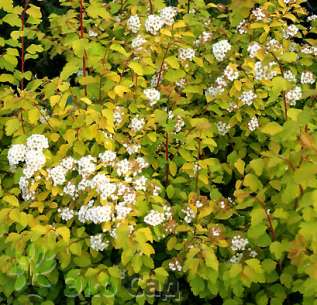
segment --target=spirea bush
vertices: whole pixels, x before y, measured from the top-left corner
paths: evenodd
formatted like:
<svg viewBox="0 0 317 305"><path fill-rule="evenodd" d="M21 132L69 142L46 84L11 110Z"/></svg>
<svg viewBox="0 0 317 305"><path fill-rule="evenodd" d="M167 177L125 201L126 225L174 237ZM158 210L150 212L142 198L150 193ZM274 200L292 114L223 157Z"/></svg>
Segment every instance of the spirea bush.
<svg viewBox="0 0 317 305"><path fill-rule="evenodd" d="M317 17L307 11L304 0L235 0L226 5L200 0L180 0L176 2L125 0L117 1L87 0L59 1L59 9L47 17L35 1L0 0L0 104L1 165L0 170L0 304L29 305L91 304L95 305L170 304L278 305L298 304L317 305L317 116L316 97ZM33 68L44 58L49 58L52 72L61 67L57 76Z"/></svg>

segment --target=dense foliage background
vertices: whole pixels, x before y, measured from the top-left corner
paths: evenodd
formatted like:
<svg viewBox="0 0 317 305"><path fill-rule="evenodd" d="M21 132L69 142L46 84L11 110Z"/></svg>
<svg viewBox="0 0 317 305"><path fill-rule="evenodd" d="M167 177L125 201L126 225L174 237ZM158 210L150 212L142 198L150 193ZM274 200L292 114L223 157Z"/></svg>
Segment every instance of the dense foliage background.
<svg viewBox="0 0 317 305"><path fill-rule="evenodd" d="M0 304L119 304L203 304L246 305L317 304L317 134L316 81L317 31L316 2L301 0L249 0L219 1L188 0L172 1L150 0L146 1L130 0L108 1L97 0L23 1L0 0L0 183Z"/></svg>

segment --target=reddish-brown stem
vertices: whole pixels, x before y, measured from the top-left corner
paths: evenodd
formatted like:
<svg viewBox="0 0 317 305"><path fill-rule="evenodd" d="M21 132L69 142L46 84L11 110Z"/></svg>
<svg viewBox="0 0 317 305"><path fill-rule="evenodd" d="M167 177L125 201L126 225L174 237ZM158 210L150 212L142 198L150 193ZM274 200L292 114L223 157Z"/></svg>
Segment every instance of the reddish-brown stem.
<svg viewBox="0 0 317 305"><path fill-rule="evenodd" d="M158 74L158 78L157 80L156 87L157 89L159 85L161 80L164 64L165 59L167 55L168 51L170 47L170 42L169 42L165 50L162 60Z"/></svg>
<svg viewBox="0 0 317 305"><path fill-rule="evenodd" d="M269 227L269 228L271 235L272 240L273 242L276 238L276 236L275 229L274 229L271 215L267 209L266 209L265 204L261 199L257 198L256 198L259 204L260 204L264 211L266 216Z"/></svg>
<svg viewBox="0 0 317 305"><path fill-rule="evenodd" d="M84 23L83 25L84 19L84 5L83 0L80 0L80 38L83 39L84 37ZM86 58L87 54L85 50L84 51L84 52L82 60L82 65L83 77L86 77L86 69L87 71L86 64ZM87 87L85 84L84 87L85 95L87 95Z"/></svg>

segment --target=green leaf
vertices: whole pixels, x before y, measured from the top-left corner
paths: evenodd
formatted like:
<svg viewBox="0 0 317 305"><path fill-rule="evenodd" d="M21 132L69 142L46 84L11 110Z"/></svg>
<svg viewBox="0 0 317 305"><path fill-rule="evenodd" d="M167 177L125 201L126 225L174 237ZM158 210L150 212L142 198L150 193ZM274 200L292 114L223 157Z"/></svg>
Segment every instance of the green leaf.
<svg viewBox="0 0 317 305"><path fill-rule="evenodd" d="M283 129L278 123L274 122L269 122L261 128L259 129L264 133L272 136L276 134L277 134L283 130Z"/></svg>
<svg viewBox="0 0 317 305"><path fill-rule="evenodd" d="M23 289L26 284L26 279L25 275L21 275L17 276L17 277L15 281L14 288L17 291L19 291Z"/></svg>
<svg viewBox="0 0 317 305"><path fill-rule="evenodd" d="M9 119L5 124L5 129L6 135L10 136L11 135L16 131L18 130L20 126L20 122L19 121L17 118L11 118L13 119Z"/></svg>
<svg viewBox="0 0 317 305"><path fill-rule="evenodd" d="M187 75L186 74L183 70L175 70L169 69L164 75L164 79L165 79L171 82L175 82L182 78L183 78Z"/></svg>
<svg viewBox="0 0 317 305"><path fill-rule="evenodd" d="M128 66L138 75L143 75L144 71L143 73L143 69L142 65L137 62L131 61L133 62L130 62Z"/></svg>

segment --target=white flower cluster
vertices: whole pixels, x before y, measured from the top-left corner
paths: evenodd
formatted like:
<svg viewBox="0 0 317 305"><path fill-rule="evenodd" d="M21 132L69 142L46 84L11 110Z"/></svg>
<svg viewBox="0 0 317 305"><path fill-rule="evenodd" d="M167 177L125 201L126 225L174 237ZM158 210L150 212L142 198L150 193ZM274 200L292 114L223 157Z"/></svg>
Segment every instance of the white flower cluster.
<svg viewBox="0 0 317 305"><path fill-rule="evenodd" d="M191 223L196 216L196 215L195 211L190 208L191 207L185 207L187 208L182 210L182 211L185 215L184 217L184 221L189 224Z"/></svg>
<svg viewBox="0 0 317 305"><path fill-rule="evenodd" d="M174 129L176 133L180 132L185 125L185 123L183 119L178 115L177 114L176 121Z"/></svg>
<svg viewBox="0 0 317 305"><path fill-rule="evenodd" d="M98 206L94 207L93 205L93 201L90 202L90 203L81 207L78 212L78 220L83 223L89 223L100 224L106 222L110 222L112 218L112 211L111 206L107 205L108 206Z"/></svg>
<svg viewBox="0 0 317 305"><path fill-rule="evenodd" d="M274 70L274 68L278 65L274 62L271 62L267 65L263 65L261 61L257 61L255 64L254 71L255 75L255 79L260 81L263 80L270 80L277 75L277 71Z"/></svg>
<svg viewBox="0 0 317 305"><path fill-rule="evenodd" d="M98 32L97 34L94 30L90 29L88 31L88 36L91 37L97 37L98 36Z"/></svg>
<svg viewBox="0 0 317 305"><path fill-rule="evenodd" d="M249 243L249 241L245 238L244 238L239 235L237 235L233 237L231 241L231 250L235 252L236 252L230 259L230 263L231 263L235 264L240 262L242 259L245 253L251 257L253 258L257 256L257 252L253 250L249 247L248 249L247 246ZM245 252L248 251L247 253Z"/></svg>
<svg viewBox="0 0 317 305"><path fill-rule="evenodd" d="M244 251L249 243L249 241L248 240L244 238L239 235L236 235L232 238L231 243L231 247L232 251L236 252L237 251Z"/></svg>
<svg viewBox="0 0 317 305"><path fill-rule="evenodd" d="M312 55L317 56L317 46L312 46L306 45L302 47L301 51L302 53Z"/></svg>
<svg viewBox="0 0 317 305"><path fill-rule="evenodd" d="M137 49L141 48L141 47L145 42L146 44L146 40L140 35L139 35L133 39L131 43L131 45L133 49Z"/></svg>
<svg viewBox="0 0 317 305"><path fill-rule="evenodd" d="M219 237L221 233L221 229L217 227L213 227L211 230L211 234L215 237Z"/></svg>
<svg viewBox="0 0 317 305"><path fill-rule="evenodd" d="M131 121L129 126L132 130L134 132L138 132L142 130L145 124L145 122L144 118L139 118L138 114L137 116L134 117Z"/></svg>
<svg viewBox="0 0 317 305"><path fill-rule="evenodd" d="M48 148L48 141L46 137L42 135L38 134L34 134L27 138L26 144L13 144L10 148L7 156L10 167L14 170L18 164L24 162L23 175L20 179L19 184L23 199L28 200L33 197L34 192L29 190L29 183L34 181L31 178L38 170L42 168L46 161L45 156L43 152L44 149Z"/></svg>
<svg viewBox="0 0 317 305"><path fill-rule="evenodd" d="M267 51L274 51L282 48L282 46L280 42L275 39L271 38L266 44L265 47Z"/></svg>
<svg viewBox="0 0 317 305"><path fill-rule="evenodd" d="M196 200L195 203L194 203L197 208L201 208L203 205L203 204L200 200Z"/></svg>
<svg viewBox="0 0 317 305"><path fill-rule="evenodd" d="M164 25L164 23L163 19L159 16L153 15L149 15L146 20L145 23L145 27L146 31L153 35L157 35L157 34Z"/></svg>
<svg viewBox="0 0 317 305"><path fill-rule="evenodd" d="M238 263L242 260L243 256L243 253L239 252L240 253L236 253L230 258L229 262L233 264L237 264Z"/></svg>
<svg viewBox="0 0 317 305"><path fill-rule="evenodd" d="M250 121L248 123L248 128L251 132L255 130L259 127L259 123L257 117L253 116L255 117L252 117Z"/></svg>
<svg viewBox="0 0 317 305"><path fill-rule="evenodd" d="M187 60L192 61L195 56L195 50L194 50L191 48L180 48L178 51L178 55L179 59L183 61Z"/></svg>
<svg viewBox="0 0 317 305"><path fill-rule="evenodd" d="M204 31L198 38L195 42L196 47L197 46L201 44L204 44L211 40L212 36L212 34L213 33Z"/></svg>
<svg viewBox="0 0 317 305"><path fill-rule="evenodd" d="M131 16L130 16L127 22L127 26L129 30L133 33L137 33L139 31L141 24L140 19L137 15L133 15Z"/></svg>
<svg viewBox="0 0 317 305"><path fill-rule="evenodd" d="M137 153L141 150L141 145L139 144L128 144L126 143L122 145L126 148L126 149L129 155L131 155Z"/></svg>
<svg viewBox="0 0 317 305"><path fill-rule="evenodd" d="M108 241L106 242L103 241L103 234L99 233L99 234L92 236L90 236L90 246L93 250L98 251L102 251L106 248L108 247L109 243Z"/></svg>
<svg viewBox="0 0 317 305"><path fill-rule="evenodd" d="M115 125L119 125L122 122L123 118L123 108L118 106L114 109L113 114L113 120L115 124Z"/></svg>
<svg viewBox="0 0 317 305"><path fill-rule="evenodd" d="M154 210L151 210L144 218L144 222L152 226L156 226L161 224L165 221L165 217L164 213L159 212Z"/></svg>
<svg viewBox="0 0 317 305"><path fill-rule="evenodd" d="M283 76L287 81L292 82L296 82L296 77L291 70L286 70L283 74Z"/></svg>
<svg viewBox="0 0 317 305"><path fill-rule="evenodd" d="M230 125L229 124L222 121L218 121L216 125L218 130L218 133L223 136L227 134L228 133L230 129Z"/></svg>
<svg viewBox="0 0 317 305"><path fill-rule="evenodd" d="M295 106L297 101L301 99L302 99L302 91L301 87L297 86L293 89L288 91L285 95L286 100L289 105L291 106Z"/></svg>
<svg viewBox="0 0 317 305"><path fill-rule="evenodd" d="M113 163L116 159L116 152L115 152L108 150L104 152L99 154L98 156L102 162L103 162L109 165L112 165Z"/></svg>
<svg viewBox="0 0 317 305"><path fill-rule="evenodd" d="M178 79L180 80L176 81L176 87L181 88L179 89L183 89L185 87L186 83L186 79L182 78L183 79Z"/></svg>
<svg viewBox="0 0 317 305"><path fill-rule="evenodd" d="M175 7L169 6L160 10L160 17L164 24L171 26L174 22L174 19L177 14L177 8Z"/></svg>
<svg viewBox="0 0 317 305"><path fill-rule="evenodd" d="M265 12L264 14L263 10L259 7L257 8L253 10L252 9L252 14L255 18L257 21L261 21L265 19L266 17Z"/></svg>
<svg viewBox="0 0 317 305"><path fill-rule="evenodd" d="M214 44L213 44L212 48L213 54L217 60L218 61L220 62L224 60L227 54L231 49L231 44L227 41L229 40L222 40L218 42Z"/></svg>
<svg viewBox="0 0 317 305"><path fill-rule="evenodd" d="M305 71L301 73L301 83L304 84L314 84L315 82L315 75L310 71Z"/></svg>
<svg viewBox="0 0 317 305"><path fill-rule="evenodd" d="M218 95L219 94L223 93L226 86L227 86L227 82L224 78L224 76L220 76L222 77L218 77L215 82L215 86L208 87L205 93L206 96L210 96L214 97Z"/></svg>
<svg viewBox="0 0 317 305"><path fill-rule="evenodd" d="M298 27L296 25L292 24L293 25L288 26L283 33L283 37L286 39L296 36L299 31Z"/></svg>
<svg viewBox="0 0 317 305"><path fill-rule="evenodd" d="M315 15L308 16L307 19L309 21L313 21L317 19L317 15L313 14Z"/></svg>
<svg viewBox="0 0 317 305"><path fill-rule="evenodd" d="M74 210L71 209L67 207L65 208L59 208L58 211L60 215L62 220L67 221L72 219L75 215L75 214Z"/></svg>
<svg viewBox="0 0 317 305"><path fill-rule="evenodd" d="M239 75L239 73L237 69L233 66L229 64L225 69L224 72L224 74L228 80L233 81L237 79L238 79Z"/></svg>
<svg viewBox="0 0 317 305"><path fill-rule="evenodd" d="M169 266L168 264L170 270L172 271L176 271L181 272L182 270L182 266L179 261L180 260L174 259L173 261L169 262Z"/></svg>
<svg viewBox="0 0 317 305"><path fill-rule="evenodd" d="M149 103L150 106L154 106L160 99L160 93L157 89L153 88L147 88L149 89L145 89L143 92L147 99L148 99Z"/></svg>
<svg viewBox="0 0 317 305"><path fill-rule="evenodd" d="M247 51L249 52L251 58L254 58L256 56L257 52L261 50L262 49L261 45L257 42L252 42L248 47Z"/></svg>
<svg viewBox="0 0 317 305"><path fill-rule="evenodd" d="M254 100L258 96L251 90L247 90L249 91L245 91L241 94L240 99L245 105L251 106Z"/></svg>
<svg viewBox="0 0 317 305"><path fill-rule="evenodd" d="M247 33L247 22L244 18L239 24L237 27L237 32L242 35L243 34Z"/></svg>

